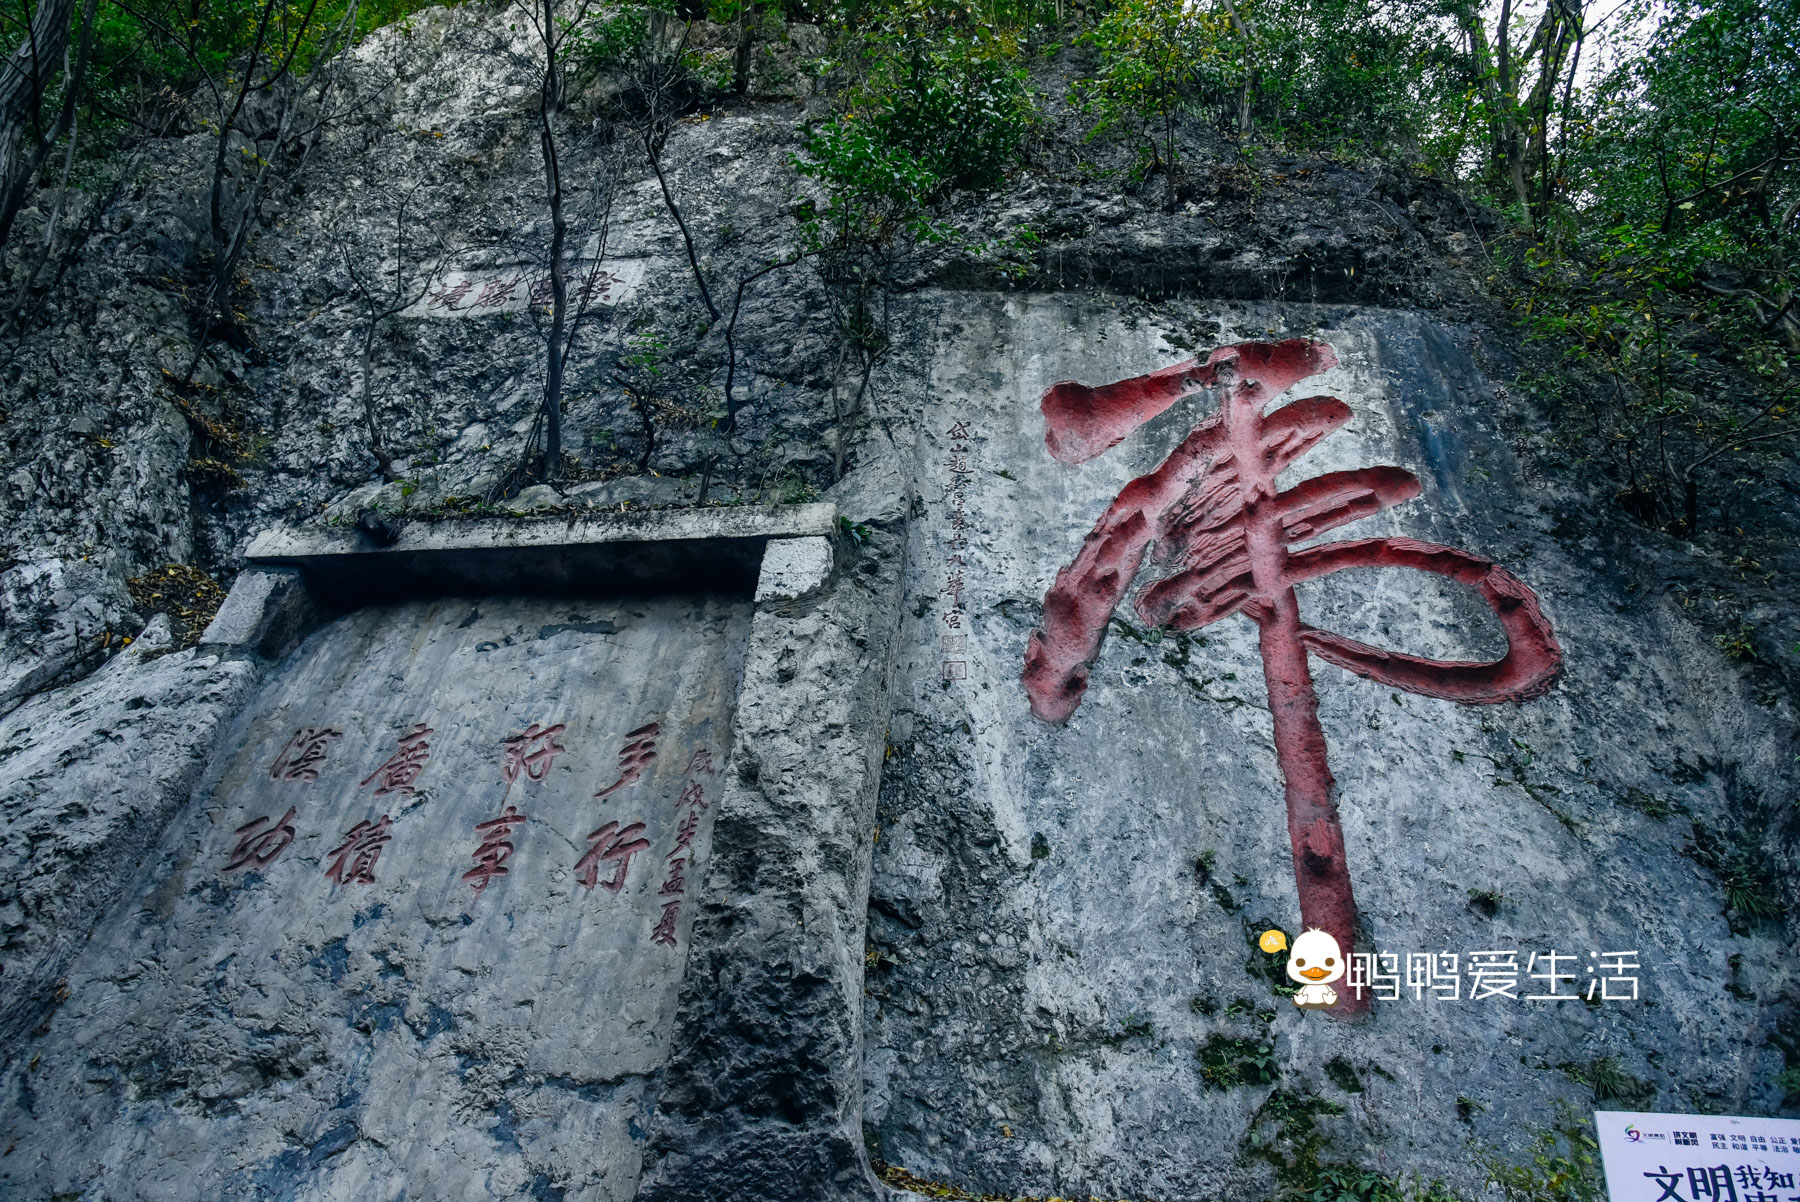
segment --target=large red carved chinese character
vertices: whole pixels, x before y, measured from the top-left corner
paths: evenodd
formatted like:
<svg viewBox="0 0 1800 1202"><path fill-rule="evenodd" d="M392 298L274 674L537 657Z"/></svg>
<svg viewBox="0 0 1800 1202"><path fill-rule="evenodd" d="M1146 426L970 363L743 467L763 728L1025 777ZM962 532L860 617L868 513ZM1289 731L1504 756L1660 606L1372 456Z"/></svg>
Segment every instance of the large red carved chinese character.
<svg viewBox="0 0 1800 1202"><path fill-rule="evenodd" d="M365 787L379 779L380 783L374 792L378 796L397 792L409 796L415 793L413 783L423 771L430 757L430 744L427 739L435 732L421 722L402 734L396 752L373 772L359 783L359 787Z"/></svg>
<svg viewBox="0 0 1800 1202"><path fill-rule="evenodd" d="M1275 477L1352 415L1342 400L1323 396L1295 400L1265 415L1265 406L1300 380L1336 365L1336 355L1323 343L1299 339L1222 347L1201 364L1191 360L1150 374L1095 388L1071 382L1054 384L1043 397L1047 447L1055 458L1074 465L1094 458L1186 395L1211 387L1223 394L1218 413L1195 428L1158 469L1126 485L1046 594L1041 628L1030 639L1022 678L1036 717L1061 723L1079 706L1108 622L1149 557L1164 574L1139 592L1135 607L1148 626L1195 630L1236 612L1256 623L1285 798L1303 925L1329 931L1346 950L1354 945L1356 910L1308 654L1398 689L1470 705L1527 700L1548 691L1560 667L1561 651L1532 591L1503 568L1467 552L1398 537L1324 543L1294 552L1290 546L1420 495L1418 479L1397 466L1326 473L1280 492ZM1354 567L1406 567L1446 576L1474 589L1492 609L1508 639L1508 653L1490 663L1441 662L1383 650L1307 626L1301 619L1294 584ZM1367 1001L1346 997L1337 1012L1363 1009Z"/></svg>
<svg viewBox="0 0 1800 1202"><path fill-rule="evenodd" d="M236 829L234 849L224 870L231 871L246 867L267 868L297 836L292 821L297 811L291 806L281 818L272 821L266 816L254 819Z"/></svg>
<svg viewBox="0 0 1800 1202"><path fill-rule="evenodd" d="M617 821L610 821L589 834L587 839L591 846L577 864L577 880L588 889L594 888L598 879L599 863L602 859L617 861L612 876L601 886L617 894L623 887L631 858L651 846L649 840L640 838L647 826L642 822L635 822L621 828Z"/></svg>
<svg viewBox="0 0 1800 1202"><path fill-rule="evenodd" d="M512 828L525 822L526 816L510 804L498 817L474 824L474 829L481 837L481 842L471 857L477 862L461 878L470 884L477 899L493 878L506 875L509 871L507 863L516 846L510 841Z"/></svg>
<svg viewBox="0 0 1800 1202"><path fill-rule="evenodd" d="M330 745L343 735L339 729L302 727L295 730L270 767L269 774L273 780L311 782L318 778L320 766L324 763Z"/></svg>
<svg viewBox="0 0 1800 1202"><path fill-rule="evenodd" d="M325 871L325 875L335 884L341 886L351 884L375 884L374 868L385 845L391 838L391 818L384 813L377 822L361 821L345 834L343 843L331 852L332 861Z"/></svg>
<svg viewBox="0 0 1800 1202"><path fill-rule="evenodd" d="M660 732L660 725L654 721L627 732L625 743L619 754L620 775L614 782L595 794L595 798L602 798L639 780L644 769L657 758L656 739Z"/></svg>
<svg viewBox="0 0 1800 1202"><path fill-rule="evenodd" d="M560 723L545 728L533 722L521 733L502 740L503 750L502 771L508 790L522 772L529 780L541 782L552 766L555 757L566 750L555 738L567 728Z"/></svg>

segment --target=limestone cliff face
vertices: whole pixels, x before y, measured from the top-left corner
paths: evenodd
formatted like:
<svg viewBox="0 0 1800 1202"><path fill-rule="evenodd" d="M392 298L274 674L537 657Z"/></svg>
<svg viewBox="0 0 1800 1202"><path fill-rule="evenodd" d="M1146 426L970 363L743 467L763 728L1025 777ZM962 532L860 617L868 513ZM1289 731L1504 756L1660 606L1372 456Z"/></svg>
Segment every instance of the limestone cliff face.
<svg viewBox="0 0 1800 1202"><path fill-rule="evenodd" d="M78 202L90 242L5 370L4 572L0 582L0 976L6 1193L45 1196L676 1198L876 1197L870 1162L1006 1195L1274 1198L1321 1164L1356 1164L1481 1195L1484 1157L1518 1158L1557 1104L1780 1114L1800 1051L1791 957L1794 726L1785 646L1757 646L1760 667L1722 654L1708 606L1745 581L1617 515L1551 444L1512 380L1516 358L1473 290L1469 214L1439 186L1320 161L1210 175L1179 214L1038 170L952 214L964 237L915 256L888 305L893 347L856 403L825 288L804 261L749 286L736 332L738 429L717 433L727 359L655 180L627 148L572 119L565 164L596 299L573 344L565 417L578 468L559 488L502 489L532 435L542 387L544 320L530 300L548 238L526 46L504 11L465 7L380 31L358 52L353 109L267 211L240 299L246 337L208 348L193 388L176 386L194 351L180 292L198 222L198 141L149 147L132 188ZM623 616L543 611L467 625L414 613L423 663L517 636L520 663L443 679L477 699L521 673L576 707L658 674L714 635L729 754L686 958L643 970L614 936L558 928L573 884L478 931L507 950L488 960L406 873L371 907L224 874L209 838L236 826L251 763L356 622L365 648L413 635L353 613L300 649L189 647L124 584L163 562L199 563L228 585L259 530L345 530L370 508L407 527L503 512L522 522L700 505L831 501L846 521L823 592L742 613L638 617L670 628L615 663ZM1083 463L1052 455L1040 398L1059 380L1103 386L1238 343L1312 339L1337 361L1276 400L1334 396L1349 413L1274 485L1393 464L1419 483L1325 539L1420 539L1496 564L1532 591L1561 651L1560 676L1542 696L1469 707L1308 659L1358 921L1344 941L1397 977L1356 1022L1298 1010L1256 935L1301 923L1282 757L1254 611L1167 630L1142 617L1143 591L1181 569L1170 529L1114 582L1074 712L1037 717L1021 676L1052 585L1130 482L1156 471L1222 404L1217 388L1191 388ZM817 31L796 25L747 102L680 125L665 160L715 297L796 244L793 171ZM1507 646L1490 604L1456 580L1377 563L1298 584L1299 616L1317 630L1433 661L1493 661ZM379 476L361 403L367 311L355 289L405 258L432 266L431 286L377 331L370 360L380 434L401 479ZM636 1060L582 1006L643 985ZM1516 993L1471 998L1471 954L1516 954ZM392 725L375 675L317 687ZM1531 1001L1552 951L1575 1000ZM1792 602L1770 595L1762 628L1792 630ZM615 982L563 950L606 948ZM1004 236L1025 224L1042 244L1022 257ZM588 830L572 817L546 826L579 845ZM606 710L595 744L631 722Z"/></svg>
<svg viewBox="0 0 1800 1202"><path fill-rule="evenodd" d="M205 137L145 144L126 187L69 201L89 238L4 370L8 468L0 499L9 569L4 587L8 674L0 679L0 707L92 668L96 649L136 632L122 582L164 562L194 563L225 578L253 532L276 522L352 519L364 505L426 513L482 503L521 460L542 395L544 322L531 290L544 274L550 230L533 109L530 43L504 9L431 10L373 35L359 50L342 118L326 126L306 165L270 197L236 301L246 320L239 336L210 339L193 387L178 386L195 354L185 300L205 211ZM560 496L536 492L514 507L692 504L705 480L709 502L768 500L816 494L836 477L841 424L849 464L870 424L905 416L884 409L881 388L853 413L857 381L840 359L829 299L808 263L761 278L743 294L734 400L742 409L732 438L715 436L726 367L725 321L708 322L676 228L646 163L603 119L604 78L568 114L565 151L572 271L605 270L570 350L565 443L582 466ZM1225 171L1199 178L1195 200L1172 219L1144 201L1030 172L1004 195L962 198L958 240L909 258L900 282L994 289L1099 287L1130 295L1447 304L1464 296L1438 251L1467 249L1471 221L1443 188L1317 163L1250 179ZM665 159L715 299L728 315L739 279L799 246L795 202L805 192L790 166L804 121L823 110L807 93L806 56L821 51L816 29L796 24L758 81L758 99L680 123ZM382 484L360 400L368 312L358 279L385 301L415 302L377 329L370 361L378 429L402 480ZM1021 259L1010 244L1021 226L1043 238L1042 252ZM25 238L44 220L34 208L22 218Z"/></svg>
<svg viewBox="0 0 1800 1202"><path fill-rule="evenodd" d="M1705 839L1774 864L1792 783L1784 710L1745 688L1659 583L1664 555L1624 538L1579 496L1522 458L1474 332L1428 313L1271 304L1228 315L1197 301L1138 318L1080 297L944 298L921 393L909 597L871 892L866 1120L883 1157L928 1177L1075 1196L1266 1197L1292 1176L1295 1158L1367 1159L1480 1194L1479 1150L1551 1120L1559 1098L1580 1107L1779 1112L1791 965L1783 927L1731 910ZM1279 477L1283 489L1395 464L1419 478L1419 496L1382 506L1288 518L1298 549L1354 539L1419 539L1503 565L1535 595L1562 651L1552 688L1533 698L1467 706L1400 673L1373 681L1314 656L1310 665L1357 913L1357 946L1389 980L1362 1019L1332 1021L1294 1007L1284 962L1257 949L1258 934L1312 917L1294 863L1321 850L1289 830L1282 794L1297 770L1272 717L1271 645L1243 613L1194 629L1150 627L1137 608L1147 591L1203 553L1162 534L1117 610L1102 600L1081 704L1065 722L1038 716L1021 678L1052 582L1074 582L1116 496L1166 463L1223 402L1218 389L1195 391L1087 463L1058 462L1037 398L1059 379L1102 385L1179 361L1167 338L1186 321L1221 320L1217 341L1301 335L1334 348L1338 362L1275 400L1336 397L1350 415ZM1493 662L1508 650L1496 607L1463 583L1367 555L1363 566L1299 584L1300 619L1315 629L1431 661ZM1224 537L1195 492L1169 518ZM1476 970L1515 961L1520 988L1496 995ZM1554 951L1563 1000L1539 1000ZM1639 969L1608 973L1606 952L1628 950ZM1217 582L1241 571L1220 551Z"/></svg>

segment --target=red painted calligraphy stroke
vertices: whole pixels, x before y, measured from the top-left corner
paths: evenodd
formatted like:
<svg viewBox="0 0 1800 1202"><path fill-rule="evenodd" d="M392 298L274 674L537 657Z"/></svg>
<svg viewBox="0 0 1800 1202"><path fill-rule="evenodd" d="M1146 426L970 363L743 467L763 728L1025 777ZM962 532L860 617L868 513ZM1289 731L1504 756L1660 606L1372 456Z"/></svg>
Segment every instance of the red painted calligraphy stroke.
<svg viewBox="0 0 1800 1202"><path fill-rule="evenodd" d="M1326 473L1283 491L1274 484L1281 472L1352 417L1349 407L1334 397L1299 398L1265 415L1266 405L1303 379L1336 365L1336 355L1324 343L1298 339L1222 347L1207 358L1100 387L1063 382L1048 388L1042 401L1048 450L1070 465L1092 460L1183 397L1207 388L1222 393L1217 414L1197 426L1155 471L1126 485L1045 596L1042 625L1030 638L1022 679L1035 716L1062 723L1079 707L1108 622L1149 558L1165 574L1138 592L1134 608L1149 626L1196 629L1238 612L1256 623L1285 794L1302 924L1331 932L1346 952L1355 945L1356 910L1309 654L1397 689L1466 704L1525 701L1549 690L1560 668L1561 651L1532 591L1502 567L1463 551L1402 538L1353 539L1292 551L1290 546L1420 495L1418 479L1398 466ZM1391 652L1311 627L1302 621L1294 584L1353 567L1402 567L1440 574L1475 590L1495 613L1508 639L1508 653L1491 663L1437 661ZM1345 990L1334 1013L1358 1013L1368 1002Z"/></svg>

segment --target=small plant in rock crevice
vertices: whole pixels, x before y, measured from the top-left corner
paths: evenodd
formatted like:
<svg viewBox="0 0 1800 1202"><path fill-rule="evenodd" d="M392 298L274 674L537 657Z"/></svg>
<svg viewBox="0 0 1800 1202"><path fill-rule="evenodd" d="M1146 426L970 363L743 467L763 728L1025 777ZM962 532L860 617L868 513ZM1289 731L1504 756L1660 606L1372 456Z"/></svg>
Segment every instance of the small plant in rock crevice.
<svg viewBox="0 0 1800 1202"><path fill-rule="evenodd" d="M1590 1121L1580 1115L1565 1101L1559 1101L1557 1116L1550 1126L1538 1129L1532 1141L1530 1160L1518 1161L1491 1149L1481 1157L1491 1185L1499 1188L1506 1202L1605 1202L1606 1191L1598 1157L1598 1146Z"/></svg>
<svg viewBox="0 0 1800 1202"><path fill-rule="evenodd" d="M1649 793L1641 789L1633 787L1628 789L1618 799L1619 804L1643 814L1648 817L1658 821L1664 820L1683 808L1680 804Z"/></svg>
<svg viewBox="0 0 1800 1202"><path fill-rule="evenodd" d="M1273 1039L1245 1038L1216 1033L1196 1049L1195 1056L1199 1063L1202 1081L1208 1088L1226 1090L1241 1086L1271 1084L1280 1078Z"/></svg>
<svg viewBox="0 0 1800 1202"><path fill-rule="evenodd" d="M1638 1078L1625 1071L1615 1056L1599 1057L1590 1064L1588 1074L1596 1103L1617 1102L1631 1110L1646 1110L1653 1102L1657 1091L1653 1083Z"/></svg>
<svg viewBox="0 0 1800 1202"><path fill-rule="evenodd" d="M790 469L775 480L772 486L773 497L778 503L791 505L815 502L820 497L817 489L812 485L796 470Z"/></svg>
<svg viewBox="0 0 1800 1202"><path fill-rule="evenodd" d="M1778 918L1785 910L1779 896L1778 875L1766 852L1753 834L1735 827L1722 832L1694 818L1691 823L1692 838L1682 851L1715 876L1725 894L1725 912L1735 932L1746 933L1751 923Z"/></svg>
<svg viewBox="0 0 1800 1202"><path fill-rule="evenodd" d="M1344 1106L1297 1088L1282 1087L1274 1090L1256 1111L1241 1140L1241 1147L1246 1155L1263 1161L1274 1168L1277 1180L1292 1192L1308 1190L1319 1183L1326 1137L1316 1124L1319 1118L1344 1114Z"/></svg>
<svg viewBox="0 0 1800 1202"><path fill-rule="evenodd" d="M852 522L849 517L840 515L838 521L840 531L853 548L860 548L867 544L872 537L872 530L867 524Z"/></svg>
<svg viewBox="0 0 1800 1202"><path fill-rule="evenodd" d="M1362 1093L1364 1087L1351 1061L1346 1057L1340 1055L1327 1061L1324 1066L1327 1077L1339 1088L1349 1093Z"/></svg>
<svg viewBox="0 0 1800 1202"><path fill-rule="evenodd" d="M1754 630L1748 625L1741 625L1733 630L1721 633L1715 637L1715 644L1729 658L1735 661L1753 660L1757 658L1753 640Z"/></svg>
<svg viewBox="0 0 1800 1202"><path fill-rule="evenodd" d="M1372 1170L1349 1164L1334 1164L1320 1167L1301 1196L1307 1202L1462 1202L1441 1181L1425 1181L1416 1177L1404 1181L1387 1177Z"/></svg>
<svg viewBox="0 0 1800 1202"><path fill-rule="evenodd" d="M1495 889L1480 890L1469 888L1467 894L1469 907L1487 918L1495 917L1502 902L1506 900L1505 895Z"/></svg>
<svg viewBox="0 0 1800 1202"><path fill-rule="evenodd" d="M1249 975L1266 983L1274 994L1280 997L1290 998L1299 992L1299 987L1289 980L1286 974L1286 968L1288 957L1285 951L1270 953L1262 951L1258 943L1260 932L1276 925L1265 920L1243 924L1243 933L1251 952L1245 966Z"/></svg>

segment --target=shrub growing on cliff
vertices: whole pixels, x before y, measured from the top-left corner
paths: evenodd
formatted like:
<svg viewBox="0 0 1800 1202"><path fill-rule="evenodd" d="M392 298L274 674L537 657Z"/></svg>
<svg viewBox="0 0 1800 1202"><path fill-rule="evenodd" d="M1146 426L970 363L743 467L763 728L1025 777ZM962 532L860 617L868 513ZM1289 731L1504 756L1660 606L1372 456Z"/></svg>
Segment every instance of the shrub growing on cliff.
<svg viewBox="0 0 1800 1202"><path fill-rule="evenodd" d="M889 75L868 97L869 117L881 141L912 156L929 170L942 187L983 189L998 186L1018 160L1032 120L1032 107L1015 46L1004 37L980 30L967 33L950 29L931 45L912 44L888 67Z"/></svg>
<svg viewBox="0 0 1800 1202"><path fill-rule="evenodd" d="M1234 55L1230 17L1223 11L1211 11L1188 0L1121 0L1083 40L1100 54L1097 76L1076 84L1076 100L1095 120L1091 137L1123 133L1141 147L1140 172L1164 175L1166 208L1174 211L1179 154L1177 134L1179 121L1205 94L1220 92L1234 84L1247 85L1247 59L1241 46Z"/></svg>
<svg viewBox="0 0 1800 1202"><path fill-rule="evenodd" d="M888 247L901 237L927 242L943 235L931 220L925 199L941 185L941 179L913 153L884 139L874 127L846 116L810 133L795 167L801 174L818 180L824 187L825 203L802 202L800 212L808 242L817 250L850 252L857 246Z"/></svg>
<svg viewBox="0 0 1800 1202"><path fill-rule="evenodd" d="M1591 96L1564 98L1562 154L1539 160L1534 246L1520 260L1521 287L1512 298L1530 334L1582 373L1572 381L1549 372L1541 390L1554 405L1560 436L1577 455L1598 463L1618 484L1620 503L1648 523L1698 532L1710 501L1726 526L1735 490L1769 466L1769 452L1786 450L1800 431L1800 322L1795 272L1800 259L1800 55L1791 34L1800 21L1798 0L1702 0L1660 8L1642 49L1604 76Z"/></svg>
<svg viewBox="0 0 1800 1202"><path fill-rule="evenodd" d="M1234 1037L1215 1032L1206 1043L1196 1048L1195 1057L1199 1063L1202 1082L1209 1088L1224 1090L1244 1085L1269 1084L1279 1079L1280 1071L1272 1040Z"/></svg>
<svg viewBox="0 0 1800 1202"><path fill-rule="evenodd" d="M1338 1164L1319 1167L1303 1196L1306 1202L1463 1202L1440 1181L1427 1181L1416 1176L1406 1180L1396 1180L1360 1166Z"/></svg>
<svg viewBox="0 0 1800 1202"><path fill-rule="evenodd" d="M1603 1202L1606 1195L1598 1154L1598 1145L1589 1123L1564 1102L1559 1103L1559 1116L1552 1126L1538 1131L1530 1160L1518 1163L1491 1153L1485 1159L1490 1184L1498 1186L1507 1202Z"/></svg>
<svg viewBox="0 0 1800 1202"><path fill-rule="evenodd" d="M836 45L838 58L823 65L826 79L835 87L836 113L809 133L793 164L800 175L816 182L818 195L803 198L798 206L803 244L825 285L841 350L838 376L849 358L860 380L847 407L840 405L837 379L831 391L841 440L844 416L860 412L874 366L889 349L885 298L902 263L922 247L948 238L949 228L935 216L953 190L996 187L1019 160L1036 116L1014 32L986 21L987 14L957 3L900 0L846 17Z"/></svg>
<svg viewBox="0 0 1800 1202"><path fill-rule="evenodd" d="M868 203L879 198L910 218L955 189L984 189L998 186L1020 157L1035 116L1016 36L984 26L967 13L904 3L852 28L840 41L841 59L827 67L840 83L836 115L812 132L796 165L802 173L820 181L842 216L881 217Z"/></svg>

